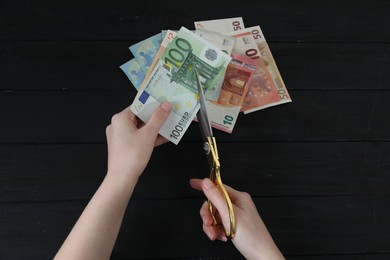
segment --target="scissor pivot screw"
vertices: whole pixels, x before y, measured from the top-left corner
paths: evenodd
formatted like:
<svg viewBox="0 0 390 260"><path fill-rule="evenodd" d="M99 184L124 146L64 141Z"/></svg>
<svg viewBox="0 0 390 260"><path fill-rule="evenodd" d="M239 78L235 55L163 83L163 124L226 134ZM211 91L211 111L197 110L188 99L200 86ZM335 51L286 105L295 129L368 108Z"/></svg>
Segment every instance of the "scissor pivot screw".
<svg viewBox="0 0 390 260"><path fill-rule="evenodd" d="M210 152L210 146L208 142L205 142L204 145L204 147L203 147L206 154L208 155Z"/></svg>

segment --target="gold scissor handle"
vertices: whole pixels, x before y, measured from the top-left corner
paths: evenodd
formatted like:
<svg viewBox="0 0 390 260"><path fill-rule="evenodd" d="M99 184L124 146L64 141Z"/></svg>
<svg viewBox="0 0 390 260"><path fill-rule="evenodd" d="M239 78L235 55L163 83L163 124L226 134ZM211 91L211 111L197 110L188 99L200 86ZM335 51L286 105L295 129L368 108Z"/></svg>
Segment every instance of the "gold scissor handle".
<svg viewBox="0 0 390 260"><path fill-rule="evenodd" d="M234 215L233 206L231 202L230 198L221 180L219 172L219 168L216 169L212 167L210 175L210 180L214 182L215 185L219 188L223 195L225 199L227 205L229 216L230 224L230 228L228 231L226 227L224 227L225 234L228 239L233 239L235 235L236 229L235 219ZM208 200L209 210L212 216L214 225L217 224L216 217L215 219L214 212L214 207L215 207L210 200Z"/></svg>
<svg viewBox="0 0 390 260"><path fill-rule="evenodd" d="M233 208L233 206L228 193L225 188L222 182L220 174L220 166L217 148L216 147L216 141L214 137L210 138L209 136L208 141L210 147L210 151L212 154L213 160L213 164L211 168L210 176L210 180L219 188L223 195L225 199L227 205L229 216L230 223L230 227L229 231L224 227L226 237L229 239L233 239L235 235L236 230L236 226ZM214 206L209 199L208 201L209 209L213 219L213 224L218 224L214 215Z"/></svg>

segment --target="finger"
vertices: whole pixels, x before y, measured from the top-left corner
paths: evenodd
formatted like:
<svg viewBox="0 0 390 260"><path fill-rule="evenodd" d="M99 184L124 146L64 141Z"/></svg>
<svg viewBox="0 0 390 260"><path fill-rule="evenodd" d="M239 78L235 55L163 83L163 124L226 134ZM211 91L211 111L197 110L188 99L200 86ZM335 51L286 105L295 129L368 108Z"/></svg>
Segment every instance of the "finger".
<svg viewBox="0 0 390 260"><path fill-rule="evenodd" d="M241 192L234 189L229 186L224 184L224 186L229 195L230 199L231 197L231 201L234 205L234 203L237 199L239 196L239 195ZM190 180L190 185L193 189L202 191L202 184L203 180L201 179L197 179L193 178L191 179Z"/></svg>
<svg viewBox="0 0 390 260"><path fill-rule="evenodd" d="M110 142L111 128L111 124L107 126L105 131L106 135L106 138L107 146L109 146Z"/></svg>
<svg viewBox="0 0 390 260"><path fill-rule="evenodd" d="M220 225L216 226L216 233L217 239L224 242L228 241L228 239L227 238L223 227L221 223Z"/></svg>
<svg viewBox="0 0 390 260"><path fill-rule="evenodd" d="M230 227L230 221L229 214L227 206L226 201L222 193L219 189L210 179L206 178L205 178L202 183L202 189L206 196L216 208L221 216L222 222L225 227Z"/></svg>
<svg viewBox="0 0 390 260"><path fill-rule="evenodd" d="M222 226L221 225L213 226L209 226L203 225L203 230L210 240L213 241L217 239L226 243L227 239Z"/></svg>
<svg viewBox="0 0 390 260"><path fill-rule="evenodd" d="M203 226L203 230L204 232L212 242L213 241L218 237L217 231L215 226L206 226L204 223Z"/></svg>
<svg viewBox="0 0 390 260"><path fill-rule="evenodd" d="M229 186L225 184L222 185L225 187L225 188L230 198L232 203L235 204L236 204L237 201L240 197L240 193L243 193L239 191L234 189Z"/></svg>
<svg viewBox="0 0 390 260"><path fill-rule="evenodd" d="M197 179L194 178L190 179L190 185L193 189L197 190L202 191L202 181L204 180L200 179Z"/></svg>
<svg viewBox="0 0 390 260"><path fill-rule="evenodd" d="M200 210L200 214L205 225L212 225L214 221L213 217L210 212L209 203L208 201L205 201L202 206ZM202 190L202 181L204 180L198 179L190 179L190 183L191 187L198 190ZM212 213L215 214L216 221L220 223L222 222L222 220L219 213L217 212Z"/></svg>
<svg viewBox="0 0 390 260"><path fill-rule="evenodd" d="M155 143L155 147L159 146L168 142L168 140L162 136L160 135L158 135L156 140Z"/></svg>
<svg viewBox="0 0 390 260"><path fill-rule="evenodd" d="M119 113L121 114L128 119L129 119L135 124L133 125L137 125L137 119L135 114L131 111L130 106L126 108Z"/></svg>
<svg viewBox="0 0 390 260"><path fill-rule="evenodd" d="M215 206L213 206L213 215L215 219L216 223L222 223L222 219L221 216Z"/></svg>
<svg viewBox="0 0 390 260"><path fill-rule="evenodd" d="M207 201L205 201L202 206L200 210L200 215L202 219L204 225L209 226L213 225L213 218L209 210L209 205Z"/></svg>
<svg viewBox="0 0 390 260"><path fill-rule="evenodd" d="M145 131L149 132L150 135L157 136L158 133L161 127L164 123L168 117L172 108L171 104L167 102L162 102L159 107L156 108L149 120L142 129Z"/></svg>
<svg viewBox="0 0 390 260"><path fill-rule="evenodd" d="M227 185L224 184L224 186L229 195L231 201L233 205L237 205L237 203L242 196L243 195L240 195L242 192L236 190ZM202 179L198 179L192 178L194 179L190 179L190 185L193 189L198 190L202 190Z"/></svg>
<svg viewBox="0 0 390 260"><path fill-rule="evenodd" d="M201 179L192 178L191 180L190 178L190 186L194 189L198 190L202 190L202 184L203 180ZM230 196L237 197L240 192L241 191L238 191L225 184L224 185L224 186L229 195Z"/></svg>
<svg viewBox="0 0 390 260"><path fill-rule="evenodd" d="M106 136L108 136L110 134L111 128L111 124L107 126L106 129Z"/></svg>

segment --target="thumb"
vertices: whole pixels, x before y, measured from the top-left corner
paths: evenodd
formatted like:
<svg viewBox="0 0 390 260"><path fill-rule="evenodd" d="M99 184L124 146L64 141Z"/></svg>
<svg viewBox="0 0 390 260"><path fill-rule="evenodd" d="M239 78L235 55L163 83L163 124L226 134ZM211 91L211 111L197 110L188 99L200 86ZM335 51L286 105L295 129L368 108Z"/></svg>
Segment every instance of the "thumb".
<svg viewBox="0 0 390 260"><path fill-rule="evenodd" d="M225 228L230 226L229 212L227 206L226 201L222 193L219 189L210 179L206 178L202 181L202 189L206 196L208 198L218 211L221 217L223 224Z"/></svg>
<svg viewBox="0 0 390 260"><path fill-rule="evenodd" d="M167 102L162 102L159 107L157 107L148 121L143 127L144 131L148 131L150 135L157 135L160 129L168 117L170 113L172 108L171 104Z"/></svg>

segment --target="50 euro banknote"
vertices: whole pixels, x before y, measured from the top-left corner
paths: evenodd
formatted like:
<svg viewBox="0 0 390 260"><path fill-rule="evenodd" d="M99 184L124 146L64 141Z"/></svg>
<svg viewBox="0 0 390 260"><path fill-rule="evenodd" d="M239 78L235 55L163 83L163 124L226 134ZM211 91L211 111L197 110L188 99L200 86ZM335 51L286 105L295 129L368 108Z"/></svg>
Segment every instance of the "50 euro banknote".
<svg viewBox="0 0 390 260"><path fill-rule="evenodd" d="M202 21L198 21L194 22L194 25L196 29L200 28L201 29L206 29L214 31L221 33L224 33L232 31L240 30L246 27L244 25L243 18L241 17L234 17L232 18L228 18L209 20Z"/></svg>
<svg viewBox="0 0 390 260"><path fill-rule="evenodd" d="M233 52L246 56L257 61L255 73L243 103L241 109L245 114L277 105L289 102L292 100L287 96L279 95L278 88L271 74L261 53L251 29L246 28L241 30L226 33L236 38L235 44ZM284 93L287 93L286 88Z"/></svg>
<svg viewBox="0 0 390 260"><path fill-rule="evenodd" d="M159 133L164 137L175 144L178 144L194 118L199 108L199 99L195 74L196 69L200 76L202 85L206 91L211 90L223 80L231 57L184 27L182 27L172 41L163 52L148 76L146 78L143 85L138 92L130 108L142 121L147 122L151 116L153 112L162 102L167 101L171 103L173 108L167 120L160 129Z"/></svg>
<svg viewBox="0 0 390 260"><path fill-rule="evenodd" d="M256 26L245 28L241 17L231 18L203 21L195 22L195 27L214 31L237 37L233 52L245 55L253 59L258 59L257 70L244 102L241 110L246 114L269 107L290 102L292 101L270 50L260 26Z"/></svg>
<svg viewBox="0 0 390 260"><path fill-rule="evenodd" d="M272 86L272 90L268 91L263 91L260 86L253 86L247 96L243 105L242 111L246 114L257 111L264 108L281 104L292 102L292 100L290 96L280 73L272 54L267 42L261 29L260 26L254 26L242 30L251 32L255 40L257 46L259 50L263 61L266 68L270 75L273 82Z"/></svg>

